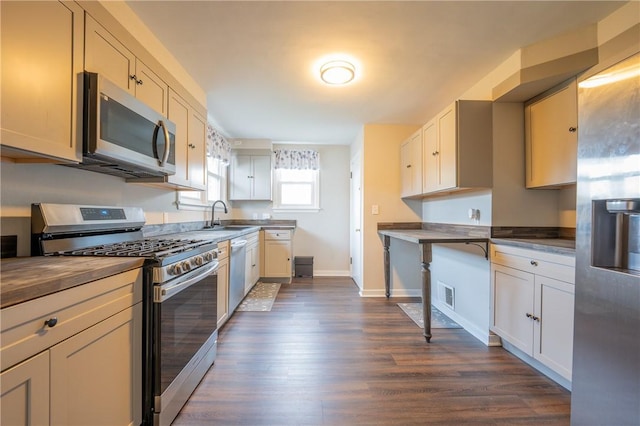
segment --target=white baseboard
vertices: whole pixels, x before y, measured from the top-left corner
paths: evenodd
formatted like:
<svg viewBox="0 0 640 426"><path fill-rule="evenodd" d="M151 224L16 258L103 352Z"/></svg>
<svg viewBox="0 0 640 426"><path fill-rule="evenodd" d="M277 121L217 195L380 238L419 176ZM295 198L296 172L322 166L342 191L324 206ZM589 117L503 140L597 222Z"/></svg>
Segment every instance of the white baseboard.
<svg viewBox="0 0 640 426"><path fill-rule="evenodd" d="M350 277L351 275L350 271L348 270L315 270L313 273L315 278L316 277Z"/></svg>
<svg viewBox="0 0 640 426"><path fill-rule="evenodd" d="M475 324L469 321L452 310L445 304L438 300L432 300L433 305L447 316L459 324L468 332L487 346L499 346L496 342L495 335L491 334L488 329L484 330L480 328Z"/></svg>
<svg viewBox="0 0 640 426"><path fill-rule="evenodd" d="M551 379L566 389L571 391L572 386L571 382L535 359L526 354L519 349L507 342L503 340L503 348L517 357Z"/></svg>
<svg viewBox="0 0 640 426"><path fill-rule="evenodd" d="M384 289L367 290L363 290L361 289L359 293L361 297L386 297Z"/></svg>

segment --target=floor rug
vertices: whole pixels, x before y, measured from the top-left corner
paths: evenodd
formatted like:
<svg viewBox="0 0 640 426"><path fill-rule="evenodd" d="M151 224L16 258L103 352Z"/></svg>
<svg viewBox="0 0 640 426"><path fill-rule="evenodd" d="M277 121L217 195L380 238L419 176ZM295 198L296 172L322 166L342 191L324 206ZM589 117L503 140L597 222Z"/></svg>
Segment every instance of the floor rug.
<svg viewBox="0 0 640 426"><path fill-rule="evenodd" d="M463 328L458 324L452 320L432 305L431 310L431 328ZM398 305L419 327L424 329L422 303L398 303Z"/></svg>
<svg viewBox="0 0 640 426"><path fill-rule="evenodd" d="M268 283L258 282L244 299L235 311L269 311L271 310L281 285L280 283Z"/></svg>

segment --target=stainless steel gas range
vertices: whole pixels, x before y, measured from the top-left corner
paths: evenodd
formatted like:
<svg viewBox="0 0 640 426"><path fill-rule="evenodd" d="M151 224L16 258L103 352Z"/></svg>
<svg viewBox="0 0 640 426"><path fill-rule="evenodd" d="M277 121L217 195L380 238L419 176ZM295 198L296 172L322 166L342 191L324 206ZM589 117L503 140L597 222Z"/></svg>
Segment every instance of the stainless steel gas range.
<svg viewBox="0 0 640 426"><path fill-rule="evenodd" d="M141 208L56 204L32 204L32 255L141 257L145 259L143 289L143 375L142 379L143 396L143 425L169 425L173 420L215 359L217 343L217 244L204 240L155 237L145 238L141 230L146 220Z"/></svg>

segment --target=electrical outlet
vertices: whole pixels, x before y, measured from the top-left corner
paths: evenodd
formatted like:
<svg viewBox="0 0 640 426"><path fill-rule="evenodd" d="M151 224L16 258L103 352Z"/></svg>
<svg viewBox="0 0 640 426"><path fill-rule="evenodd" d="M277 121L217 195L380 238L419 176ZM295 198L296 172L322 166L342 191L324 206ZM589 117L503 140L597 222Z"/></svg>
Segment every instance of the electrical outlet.
<svg viewBox="0 0 640 426"><path fill-rule="evenodd" d="M371 212L374 215L378 215L379 213L379 206L377 205L372 205Z"/></svg>

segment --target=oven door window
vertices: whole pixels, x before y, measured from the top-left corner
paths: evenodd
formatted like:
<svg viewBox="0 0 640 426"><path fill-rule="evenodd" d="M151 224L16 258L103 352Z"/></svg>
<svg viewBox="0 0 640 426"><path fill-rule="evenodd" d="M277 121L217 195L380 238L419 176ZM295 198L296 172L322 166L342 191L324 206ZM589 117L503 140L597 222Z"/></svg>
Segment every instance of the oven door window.
<svg viewBox="0 0 640 426"><path fill-rule="evenodd" d="M194 284L160 303L154 303L155 340L154 345L154 363L155 367L154 388L156 395L161 395L178 375L217 328L217 273L212 273Z"/></svg>

